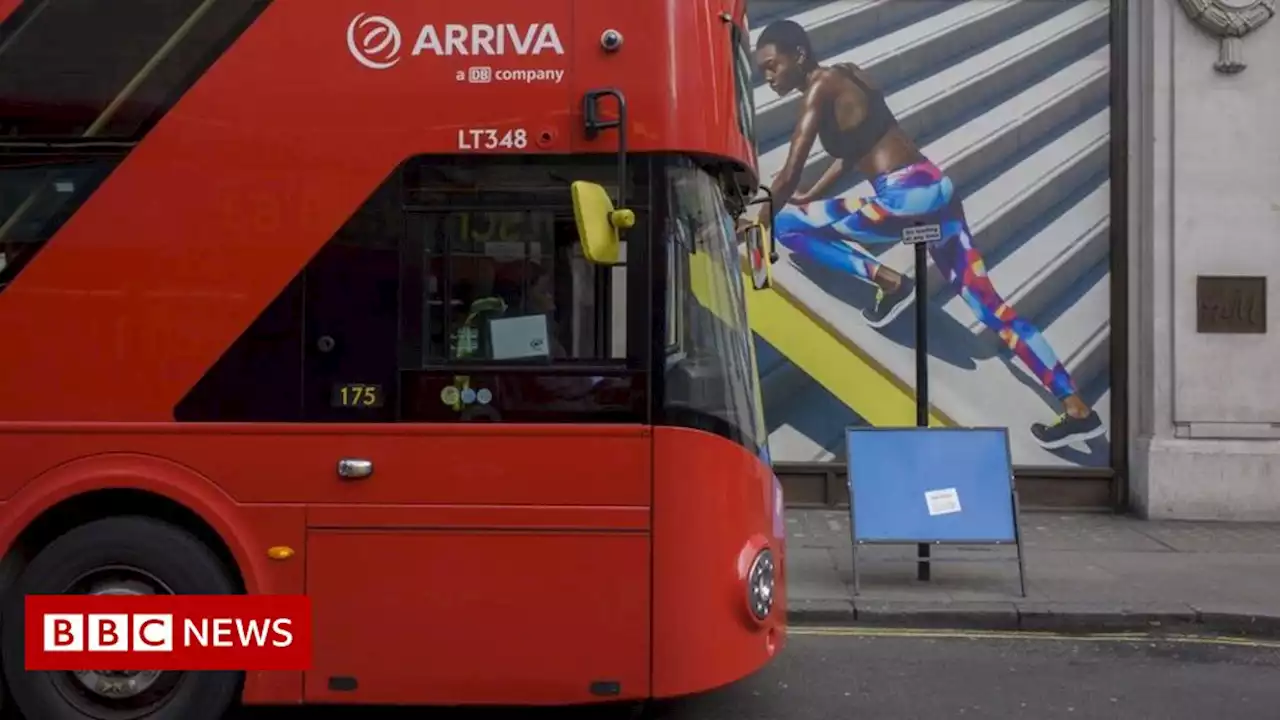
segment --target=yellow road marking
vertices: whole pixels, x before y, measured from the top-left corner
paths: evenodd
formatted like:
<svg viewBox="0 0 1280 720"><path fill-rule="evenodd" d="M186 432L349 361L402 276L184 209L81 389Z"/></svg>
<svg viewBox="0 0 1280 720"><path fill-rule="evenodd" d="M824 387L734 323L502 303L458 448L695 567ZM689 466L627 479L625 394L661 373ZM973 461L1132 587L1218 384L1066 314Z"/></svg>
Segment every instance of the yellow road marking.
<svg viewBox="0 0 1280 720"><path fill-rule="evenodd" d="M1139 642L1216 645L1269 649L1280 649L1280 641L1231 637L1134 632L1071 634L1037 631L1008 631L882 628L828 627L800 627L790 626L787 631L789 635L797 636L944 639L994 639L1059 642Z"/></svg>

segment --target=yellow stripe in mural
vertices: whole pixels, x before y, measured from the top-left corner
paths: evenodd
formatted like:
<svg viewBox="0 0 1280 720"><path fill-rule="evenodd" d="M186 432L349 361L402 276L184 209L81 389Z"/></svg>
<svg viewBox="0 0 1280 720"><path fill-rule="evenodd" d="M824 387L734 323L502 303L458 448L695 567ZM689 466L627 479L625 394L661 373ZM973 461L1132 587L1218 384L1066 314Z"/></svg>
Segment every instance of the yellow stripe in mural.
<svg viewBox="0 0 1280 720"><path fill-rule="evenodd" d="M796 301L779 293L778 289L756 290L752 287L749 266L742 258L742 275L750 327L784 356L872 426L881 427L915 425L915 400L911 388L904 386L888 371L861 354L856 347L820 322ZM688 256L692 291L699 302L726 323L732 324L732 308L718 307L717 298L728 299L731 295L725 292L715 292L708 284L723 276L706 267L711 261L705 252ZM929 425L937 427L955 425L950 419L931 407Z"/></svg>
<svg viewBox="0 0 1280 720"><path fill-rule="evenodd" d="M909 426L915 423L915 403L911 391L893 380L892 374L860 355L852 345L814 319L798 304L773 289L758 291L750 289L748 277L747 304L751 328L783 355L872 426ZM955 424L935 409L931 409L930 426L947 426Z"/></svg>

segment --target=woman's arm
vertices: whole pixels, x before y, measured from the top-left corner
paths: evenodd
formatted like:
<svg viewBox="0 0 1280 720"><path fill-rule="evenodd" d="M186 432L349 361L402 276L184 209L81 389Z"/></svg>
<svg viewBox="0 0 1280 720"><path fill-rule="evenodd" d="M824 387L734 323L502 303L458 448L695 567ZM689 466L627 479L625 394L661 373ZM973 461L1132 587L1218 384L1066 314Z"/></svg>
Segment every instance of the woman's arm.
<svg viewBox="0 0 1280 720"><path fill-rule="evenodd" d="M793 132L787 159L782 169L775 177L770 188L773 200L773 210L775 214L786 204L790 203L797 189L809 155L817 138L821 120L821 113L826 109L828 93L826 89L829 83L819 81L811 87L805 96L800 118Z"/></svg>
<svg viewBox="0 0 1280 720"><path fill-rule="evenodd" d="M835 158L818 181L808 190L797 193L791 199L791 204L800 205L806 204L825 197L829 190L845 173L845 166L843 158Z"/></svg>

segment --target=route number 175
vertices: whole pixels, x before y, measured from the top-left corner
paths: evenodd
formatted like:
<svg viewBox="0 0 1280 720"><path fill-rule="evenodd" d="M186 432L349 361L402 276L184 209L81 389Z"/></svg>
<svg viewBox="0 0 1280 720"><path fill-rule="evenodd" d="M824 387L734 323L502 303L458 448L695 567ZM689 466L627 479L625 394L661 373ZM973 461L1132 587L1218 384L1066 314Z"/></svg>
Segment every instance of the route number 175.
<svg viewBox="0 0 1280 720"><path fill-rule="evenodd" d="M381 385L357 383L334 385L331 397L331 406L342 408L381 408L384 403L383 393Z"/></svg>

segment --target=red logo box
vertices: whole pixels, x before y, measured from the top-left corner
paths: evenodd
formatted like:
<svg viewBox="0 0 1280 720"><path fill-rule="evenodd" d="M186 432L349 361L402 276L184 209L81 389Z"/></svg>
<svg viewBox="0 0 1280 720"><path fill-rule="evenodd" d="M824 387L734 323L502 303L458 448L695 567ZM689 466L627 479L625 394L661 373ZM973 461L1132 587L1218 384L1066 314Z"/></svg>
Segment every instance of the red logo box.
<svg viewBox="0 0 1280 720"><path fill-rule="evenodd" d="M312 652L312 619L310 598L299 595L140 596L36 595L25 597L25 668L34 671L117 670L246 670L309 671Z"/></svg>

